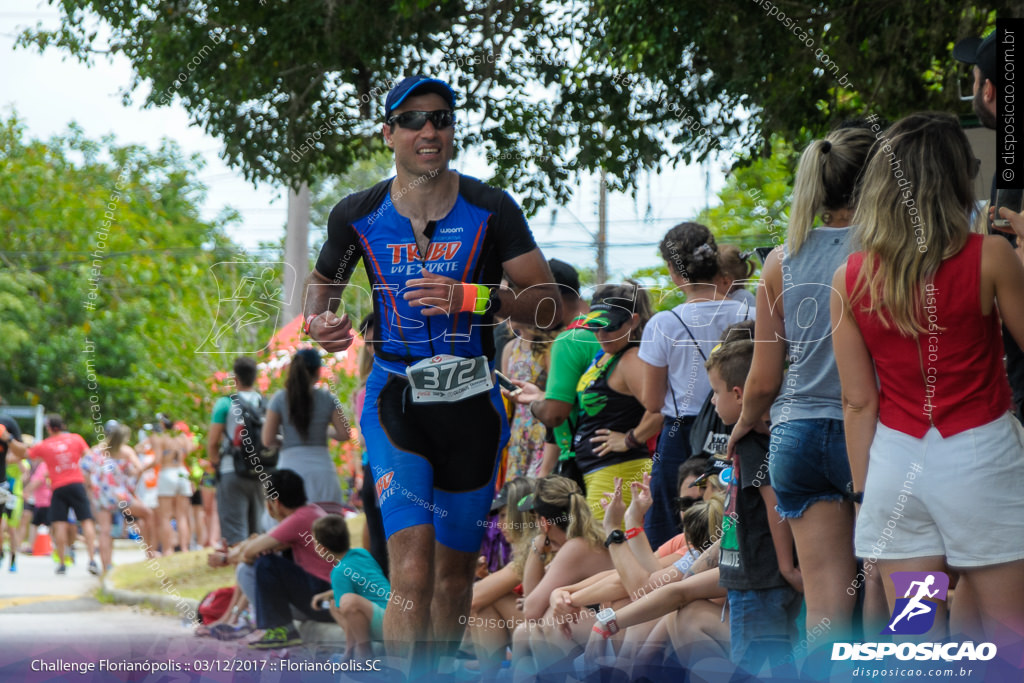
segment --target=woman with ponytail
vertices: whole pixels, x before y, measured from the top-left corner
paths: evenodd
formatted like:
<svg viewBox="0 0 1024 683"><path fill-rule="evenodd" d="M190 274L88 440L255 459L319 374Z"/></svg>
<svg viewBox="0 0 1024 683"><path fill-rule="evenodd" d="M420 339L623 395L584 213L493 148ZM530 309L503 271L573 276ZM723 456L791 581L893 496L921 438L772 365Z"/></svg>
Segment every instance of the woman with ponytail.
<svg viewBox="0 0 1024 683"><path fill-rule="evenodd" d="M767 257L758 293L754 356L743 394L742 414L731 435L728 450L732 455L739 440L753 429L763 429L762 417L770 411L772 421L769 474L781 517L788 520L797 547L807 607L807 631L829 622L838 640L848 636L857 592L848 590L857 569L853 552L853 505L849 499L851 478L844 437L842 405L828 311L832 290L829 284L833 274L850 253L855 190L875 137L866 127L846 127L835 130L822 140L813 141L803 153L797 171L786 241Z"/></svg>
<svg viewBox="0 0 1024 683"><path fill-rule="evenodd" d="M644 328L638 356L643 368L643 391L641 401L648 412L661 414L664 418L651 472L651 490L653 502L644 524L646 533L653 547L659 547L677 534L678 514L673 502L677 494L677 474L679 466L691 457L690 432L711 390L704 364L728 326L754 317L754 308L745 303L727 298L728 290L722 278L717 243L710 229L700 223L684 222L670 229L658 246L673 283L686 297L685 302L672 309L656 313Z"/></svg>
<svg viewBox="0 0 1024 683"><path fill-rule="evenodd" d="M307 499L312 502L333 502L339 504L344 502L337 470L327 449L328 436L342 442L349 438L348 422L336 398L329 392L315 386L320 374L321 362L319 353L314 349L301 349L292 358L284 390L278 391L271 399L264 423L262 438L267 447L280 446L278 468L293 470L300 475L304 483Z"/></svg>

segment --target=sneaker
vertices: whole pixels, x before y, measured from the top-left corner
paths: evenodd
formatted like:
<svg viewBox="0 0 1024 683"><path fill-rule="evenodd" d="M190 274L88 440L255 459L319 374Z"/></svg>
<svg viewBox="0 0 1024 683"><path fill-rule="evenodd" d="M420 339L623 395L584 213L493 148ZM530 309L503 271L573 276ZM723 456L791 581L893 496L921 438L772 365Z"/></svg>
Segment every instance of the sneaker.
<svg viewBox="0 0 1024 683"><path fill-rule="evenodd" d="M252 633L255 629L253 625L247 621L242 621L236 625L228 624L220 624L213 626L210 630L210 635L217 639L222 641L235 640L242 638Z"/></svg>
<svg viewBox="0 0 1024 683"><path fill-rule="evenodd" d="M13 557L11 563L9 567L9 572L12 573L16 573L17 571L17 566L15 561Z"/></svg>
<svg viewBox="0 0 1024 683"><path fill-rule="evenodd" d="M58 575L66 575L67 571L67 569L66 565L61 564L63 565L58 566L55 572Z"/></svg>
<svg viewBox="0 0 1024 683"><path fill-rule="evenodd" d="M100 573L99 567L95 560L90 560L88 567L89 573L95 575L99 575Z"/></svg>
<svg viewBox="0 0 1024 683"><path fill-rule="evenodd" d="M248 648L261 650L270 649L275 649L300 645L302 644L302 640L298 632L293 625L279 627L266 629L263 635L259 640L249 643Z"/></svg>

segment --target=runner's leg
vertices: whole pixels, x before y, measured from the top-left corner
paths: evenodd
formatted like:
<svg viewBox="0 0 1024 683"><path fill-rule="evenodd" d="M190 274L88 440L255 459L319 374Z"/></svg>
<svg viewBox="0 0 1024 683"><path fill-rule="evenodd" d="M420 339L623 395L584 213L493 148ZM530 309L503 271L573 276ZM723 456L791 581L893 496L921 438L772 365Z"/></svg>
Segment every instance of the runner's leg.
<svg viewBox="0 0 1024 683"><path fill-rule="evenodd" d="M465 619L459 619L469 614L472 597L472 588L476 565L479 553L457 551L438 543L435 546L434 581L431 612L433 638L437 643L440 657L454 656L462 639L465 628Z"/></svg>
<svg viewBox="0 0 1024 683"><path fill-rule="evenodd" d="M434 585L434 531L432 525L422 524L396 531L388 540L390 568L390 580L393 594L399 598L388 602L384 617L384 638L388 654L408 660L411 654L415 657L414 670L426 662L427 642L430 635L430 610ZM401 610L408 603L408 611Z"/></svg>

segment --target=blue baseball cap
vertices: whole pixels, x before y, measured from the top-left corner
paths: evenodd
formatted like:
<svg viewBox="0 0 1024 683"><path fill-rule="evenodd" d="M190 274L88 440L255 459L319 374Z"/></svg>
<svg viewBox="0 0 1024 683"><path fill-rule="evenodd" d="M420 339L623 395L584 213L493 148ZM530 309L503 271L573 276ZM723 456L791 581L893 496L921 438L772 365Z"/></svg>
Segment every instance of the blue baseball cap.
<svg viewBox="0 0 1024 683"><path fill-rule="evenodd" d="M455 110L455 94L447 83L439 79L429 78L422 75L414 75L401 80L389 93L385 102L385 120L390 117L393 110L401 105L406 98L414 93L420 94L433 93L437 94L444 98L452 109Z"/></svg>

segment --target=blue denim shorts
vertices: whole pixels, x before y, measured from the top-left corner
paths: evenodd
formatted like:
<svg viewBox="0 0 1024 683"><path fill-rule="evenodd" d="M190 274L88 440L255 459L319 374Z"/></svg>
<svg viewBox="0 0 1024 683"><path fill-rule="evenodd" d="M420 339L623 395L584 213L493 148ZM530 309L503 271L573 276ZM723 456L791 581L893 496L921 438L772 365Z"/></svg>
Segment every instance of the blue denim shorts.
<svg viewBox="0 0 1024 683"><path fill-rule="evenodd" d="M796 623L802 604L802 596L787 585L782 587L757 590L728 590L731 661L749 673L757 673L766 660L773 667L792 659L792 647L797 630Z"/></svg>
<svg viewBox="0 0 1024 683"><path fill-rule="evenodd" d="M778 500L777 509L782 518L799 518L809 506L817 502L844 499L852 492L852 478L846 448L844 426L841 420L823 418L786 421L772 425L769 453L769 472L771 484Z"/></svg>

